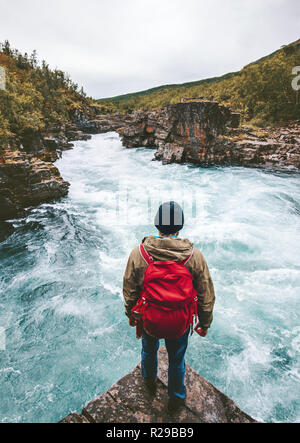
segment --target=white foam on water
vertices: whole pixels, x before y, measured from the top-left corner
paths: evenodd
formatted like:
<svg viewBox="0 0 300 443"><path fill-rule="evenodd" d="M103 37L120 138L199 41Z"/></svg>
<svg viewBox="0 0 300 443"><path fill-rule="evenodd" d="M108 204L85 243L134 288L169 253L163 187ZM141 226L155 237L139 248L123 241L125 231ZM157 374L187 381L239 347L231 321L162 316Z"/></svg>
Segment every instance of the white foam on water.
<svg viewBox="0 0 300 443"><path fill-rule="evenodd" d="M189 165L164 165L152 161L154 150L122 148L118 134L95 135L88 142L76 142L73 150L65 152L57 165L64 179L71 183L69 196L53 204L46 204L32 210L26 219L15 222L15 233L0 246L0 287L1 291L0 326L6 329L6 349L0 369L0 396L5 400L0 407L0 421L58 421L71 411L80 410L87 401L106 390L140 361L140 342L135 340L135 330L129 328L122 301L122 280L129 253L146 235L157 234L152 222L160 202L174 199L184 206L186 224L181 236L189 238L201 249L209 265L216 291L216 302L213 326L205 340L192 336L187 354L187 361L205 377L232 398L245 411L260 421L297 421L299 417L299 356L300 340L299 311L300 263L300 195L298 174L272 174L257 170L236 167L203 169Z"/></svg>

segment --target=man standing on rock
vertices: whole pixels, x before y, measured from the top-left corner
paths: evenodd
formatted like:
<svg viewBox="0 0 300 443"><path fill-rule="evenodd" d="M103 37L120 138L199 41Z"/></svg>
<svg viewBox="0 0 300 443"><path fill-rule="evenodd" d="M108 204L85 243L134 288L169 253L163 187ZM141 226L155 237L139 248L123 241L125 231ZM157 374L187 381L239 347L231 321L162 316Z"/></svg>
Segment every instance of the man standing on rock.
<svg viewBox="0 0 300 443"><path fill-rule="evenodd" d="M170 413L175 413L185 402L186 395L185 380L185 355L188 343L188 337L193 328L194 317L198 316L199 322L195 329L200 336L205 337L212 322L215 297L213 284L207 264L201 252L187 239L179 239L179 231L184 227L184 215L181 207L173 201L161 205L155 218L155 225L159 232L158 236L146 237L140 246L135 248L130 255L124 277L123 284L123 292L125 303L125 312L129 319L130 326L137 328L137 337L142 337L142 374L149 392L154 395L156 391L156 379L157 381L159 339L164 338L169 358L168 385L169 402L168 409Z"/></svg>

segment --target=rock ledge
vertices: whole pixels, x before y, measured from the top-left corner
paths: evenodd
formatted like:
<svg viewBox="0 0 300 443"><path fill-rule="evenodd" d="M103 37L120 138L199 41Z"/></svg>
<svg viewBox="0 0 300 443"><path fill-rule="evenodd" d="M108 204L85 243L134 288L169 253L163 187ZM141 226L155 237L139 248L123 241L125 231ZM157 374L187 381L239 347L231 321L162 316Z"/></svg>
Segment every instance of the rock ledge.
<svg viewBox="0 0 300 443"><path fill-rule="evenodd" d="M254 419L245 413L229 398L201 376L188 365L186 365L186 377L187 395L186 406L174 416L169 415L166 407L168 399L167 389L168 369L168 359L166 350L162 347L159 352L159 368L158 387L156 396L152 397L145 389L141 373L140 364L131 372L118 382L104 394L93 400L84 407L81 414L73 413L60 422L63 423L257 423Z"/></svg>

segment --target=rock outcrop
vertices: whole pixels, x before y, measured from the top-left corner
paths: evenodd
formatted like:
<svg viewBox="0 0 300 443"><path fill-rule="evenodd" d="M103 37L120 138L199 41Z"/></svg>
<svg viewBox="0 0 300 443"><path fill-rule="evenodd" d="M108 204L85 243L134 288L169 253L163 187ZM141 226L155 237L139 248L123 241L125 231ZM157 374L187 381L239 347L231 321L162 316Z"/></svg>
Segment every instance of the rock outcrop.
<svg viewBox="0 0 300 443"><path fill-rule="evenodd" d="M200 102L179 103L156 111L148 112L138 111L132 114L132 123L119 130L124 146L131 148L141 146L158 148L155 158L164 162L162 163L181 162L208 163L211 150L219 136L224 133L226 125L239 126L239 115L231 111L228 107L220 106L217 102L205 101Z"/></svg>
<svg viewBox="0 0 300 443"><path fill-rule="evenodd" d="M48 128L47 132L43 133L31 138L27 138L22 145L17 145L13 138L11 143L0 147L0 220L6 220L24 215L24 208L33 206L68 195L69 184L61 176L58 170L53 164L61 155L64 150L70 149L74 146L69 140L86 140L92 137L81 131L76 124L66 124L58 127Z"/></svg>
<svg viewBox="0 0 300 443"><path fill-rule="evenodd" d="M169 106L159 110L147 112L137 111L132 114L132 122L117 130L121 136L123 144L128 148L137 147L145 147L158 148L154 159L161 160L164 164L173 163L192 163L201 166L224 165L254 167L288 168L298 170L300 169L300 125L296 122L285 128L276 129L268 128L264 130L244 127L239 127L240 119L239 114L232 112L229 108L210 101L192 101Z"/></svg>
<svg viewBox="0 0 300 443"><path fill-rule="evenodd" d="M22 214L24 208L32 206L67 195L70 184L63 180L58 170L52 163L43 161L33 155L19 152L4 151L0 158L0 220L10 219Z"/></svg>
<svg viewBox="0 0 300 443"><path fill-rule="evenodd" d="M187 365L186 372L187 399L186 404L177 414L170 416L166 407L168 399L167 389L168 371L168 357L165 349L159 349L159 367L158 388L155 397L151 396L145 388L141 373L140 365L113 386L110 390L93 400L85 406L80 414L72 413L60 423L256 423L254 419L239 409L237 405L229 398Z"/></svg>
<svg viewBox="0 0 300 443"><path fill-rule="evenodd" d="M250 128L246 126L235 129L228 129L223 137L220 137L216 145L215 154L221 152L220 156L215 158L217 164L245 166L246 167L266 167L271 169L287 171L287 170L296 171L300 170L300 126L299 122L293 122L286 127L274 128Z"/></svg>

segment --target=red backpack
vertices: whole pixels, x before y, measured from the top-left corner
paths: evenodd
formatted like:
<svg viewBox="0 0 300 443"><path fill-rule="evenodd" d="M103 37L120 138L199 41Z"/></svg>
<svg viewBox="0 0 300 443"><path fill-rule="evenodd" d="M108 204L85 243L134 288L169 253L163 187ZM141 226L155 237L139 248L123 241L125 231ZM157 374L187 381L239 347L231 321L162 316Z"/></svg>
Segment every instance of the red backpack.
<svg viewBox="0 0 300 443"><path fill-rule="evenodd" d="M141 328L141 321L147 333L157 338L175 339L181 337L184 333L197 317L197 292L193 286L193 278L191 274L185 266L192 256L194 252L183 262L167 261L155 261L142 244L140 247L140 253L148 266L145 272L143 289L136 305L132 310L131 321L133 318L134 314L138 315L138 325L137 330Z"/></svg>

